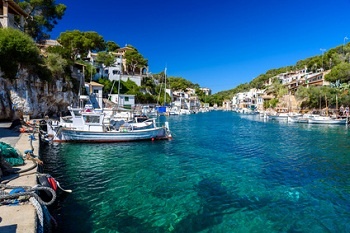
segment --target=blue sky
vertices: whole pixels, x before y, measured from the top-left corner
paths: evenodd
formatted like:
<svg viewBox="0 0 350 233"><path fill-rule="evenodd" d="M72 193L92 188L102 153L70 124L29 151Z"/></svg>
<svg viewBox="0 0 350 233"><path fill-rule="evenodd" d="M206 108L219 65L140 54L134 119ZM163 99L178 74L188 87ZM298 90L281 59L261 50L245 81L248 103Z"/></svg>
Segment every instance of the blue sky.
<svg viewBox="0 0 350 233"><path fill-rule="evenodd" d="M56 0L56 3L64 3L67 7L66 14L51 33L51 39L57 39L60 33L69 30L94 31L101 35L107 41L114 41L122 47L126 44L132 44L149 62L150 73L159 73L167 67L167 76L182 77L201 86L212 89L213 93L231 89L240 84L248 82L270 69L293 65L298 61L309 57L322 54L321 48L327 50L343 44L345 36L350 39L350 0L320 0L316 1L306 0L195 0L105 0L100 1L84 0Z"/></svg>

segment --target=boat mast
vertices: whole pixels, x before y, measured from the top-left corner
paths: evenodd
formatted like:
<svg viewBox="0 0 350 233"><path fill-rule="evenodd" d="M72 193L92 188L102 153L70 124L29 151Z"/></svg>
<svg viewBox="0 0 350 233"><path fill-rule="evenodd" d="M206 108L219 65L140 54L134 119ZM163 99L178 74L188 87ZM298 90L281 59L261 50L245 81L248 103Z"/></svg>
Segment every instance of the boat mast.
<svg viewBox="0 0 350 233"><path fill-rule="evenodd" d="M165 91L164 96L164 107L166 103L166 72L167 68L165 68L164 74L165 82L164 93Z"/></svg>
<svg viewBox="0 0 350 233"><path fill-rule="evenodd" d="M336 93L336 116L340 115L339 114L338 107L338 98Z"/></svg>
<svg viewBox="0 0 350 233"><path fill-rule="evenodd" d="M325 94L325 98L326 110L326 116L328 116L328 109L327 100L327 96Z"/></svg>

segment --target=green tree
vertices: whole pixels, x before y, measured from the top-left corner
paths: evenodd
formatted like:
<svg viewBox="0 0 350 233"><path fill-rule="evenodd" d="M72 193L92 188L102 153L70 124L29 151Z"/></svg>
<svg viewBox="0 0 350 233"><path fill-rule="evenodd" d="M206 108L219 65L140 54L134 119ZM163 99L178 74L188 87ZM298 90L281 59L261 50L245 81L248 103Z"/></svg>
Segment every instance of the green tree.
<svg viewBox="0 0 350 233"><path fill-rule="evenodd" d="M49 53L46 59L45 60L48 68L56 79L64 75L66 67L68 64L67 60L62 58L59 54L55 53Z"/></svg>
<svg viewBox="0 0 350 233"><path fill-rule="evenodd" d="M329 73L325 76L325 80L332 82L334 82L338 80L340 80L341 83L345 83L350 81L350 64L348 63L343 62L338 65L332 68L331 72Z"/></svg>
<svg viewBox="0 0 350 233"><path fill-rule="evenodd" d="M3 73L5 78L10 79L15 79L19 68L23 68L32 69L42 63L42 61L39 55L39 50L36 45L32 38L26 34L22 33L21 31L9 28L4 29L0 28L0 68Z"/></svg>
<svg viewBox="0 0 350 233"><path fill-rule="evenodd" d="M276 107L278 102L279 102L278 98L274 98L268 101L268 107L273 108L275 108Z"/></svg>
<svg viewBox="0 0 350 233"><path fill-rule="evenodd" d="M287 94L288 94L288 90L287 87L284 86L280 81L281 80L275 79L274 80L271 86L269 87L272 94L273 94L278 98L280 98Z"/></svg>
<svg viewBox="0 0 350 233"><path fill-rule="evenodd" d="M110 67L114 65L115 61L115 59L114 55L108 52L104 51L100 52L98 52L96 60L96 62L104 65L107 67Z"/></svg>
<svg viewBox="0 0 350 233"><path fill-rule="evenodd" d="M127 50L125 53L124 57L126 60L127 71L128 73L131 72L131 74L135 74L136 71L140 71L143 67L148 66L148 60L143 57L137 50L133 48L134 49Z"/></svg>
<svg viewBox="0 0 350 233"><path fill-rule="evenodd" d="M136 83L132 81L129 78L125 83L124 81L124 86L126 90L124 93L126 94L135 95L138 93L139 93L139 89L140 89L136 84Z"/></svg>
<svg viewBox="0 0 350 233"><path fill-rule="evenodd" d="M106 45L102 36L95 32L82 32L78 30L74 30L72 31L68 31L61 33L58 39L58 42L63 46L69 50L71 55L70 59L74 60L78 59L80 55L80 57L86 57L89 51L92 51L97 52L105 50L106 46Z"/></svg>
<svg viewBox="0 0 350 233"><path fill-rule="evenodd" d="M167 79L167 83L170 87L171 89L176 90L181 90L185 91L187 87L188 88L194 88L196 85L189 81L181 77L168 77Z"/></svg>
<svg viewBox="0 0 350 233"><path fill-rule="evenodd" d="M25 32L28 34L35 40L39 42L45 39L50 38L49 34L58 22L64 15L66 8L65 4L56 4L55 1L49 0L16 0L14 1L31 16L26 19Z"/></svg>
<svg viewBox="0 0 350 233"><path fill-rule="evenodd" d="M114 83L108 79L100 78L97 82L103 85L104 85L103 90L104 94L108 94L112 93L113 94L117 94L118 92L118 85L114 85L116 84Z"/></svg>
<svg viewBox="0 0 350 233"><path fill-rule="evenodd" d="M60 45L56 46L49 46L46 50L46 52L51 53L59 54L62 58L66 59L68 63L70 60L70 51L66 48L62 46L58 46Z"/></svg>
<svg viewBox="0 0 350 233"><path fill-rule="evenodd" d="M113 41L107 41L105 46L107 51L110 52L115 52L121 47Z"/></svg>
<svg viewBox="0 0 350 233"><path fill-rule="evenodd" d="M154 94L156 93L156 85L153 77L151 76L149 77L144 77L142 80L141 86L140 89L145 90L147 93Z"/></svg>

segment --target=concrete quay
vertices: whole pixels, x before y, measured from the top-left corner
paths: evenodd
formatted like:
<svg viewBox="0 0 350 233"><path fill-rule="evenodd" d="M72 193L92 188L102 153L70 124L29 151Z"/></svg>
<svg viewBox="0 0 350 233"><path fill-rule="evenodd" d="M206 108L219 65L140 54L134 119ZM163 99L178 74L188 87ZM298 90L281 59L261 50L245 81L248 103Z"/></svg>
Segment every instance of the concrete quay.
<svg viewBox="0 0 350 233"><path fill-rule="evenodd" d="M37 233L37 219L36 208L29 202L13 206L9 205L0 205L0 233ZM36 162L31 160L25 160L25 165L23 166L13 167L19 173L0 178L2 183L11 180L5 185L14 186L29 186L34 187L37 183L36 173L37 169ZM29 139L30 133L20 133L8 128L12 123L0 123L0 141L10 145L19 151L22 156L25 150L31 149L30 141ZM35 138L32 143L34 150L34 155L39 155L39 138L38 134L35 134ZM7 193L11 191L10 189L5 189ZM21 171L26 171L22 173Z"/></svg>

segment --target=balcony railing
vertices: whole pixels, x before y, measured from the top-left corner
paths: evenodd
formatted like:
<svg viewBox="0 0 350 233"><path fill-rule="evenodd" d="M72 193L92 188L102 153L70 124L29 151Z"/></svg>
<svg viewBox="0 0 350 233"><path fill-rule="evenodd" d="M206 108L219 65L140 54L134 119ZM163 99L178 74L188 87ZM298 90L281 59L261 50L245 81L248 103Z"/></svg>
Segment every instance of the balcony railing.
<svg viewBox="0 0 350 233"><path fill-rule="evenodd" d="M3 15L0 15L0 24L2 28L5 28L5 25L10 28L18 29L19 30L24 31L24 28L14 20L9 17L6 19ZM6 20L7 20L7 24L6 25Z"/></svg>

